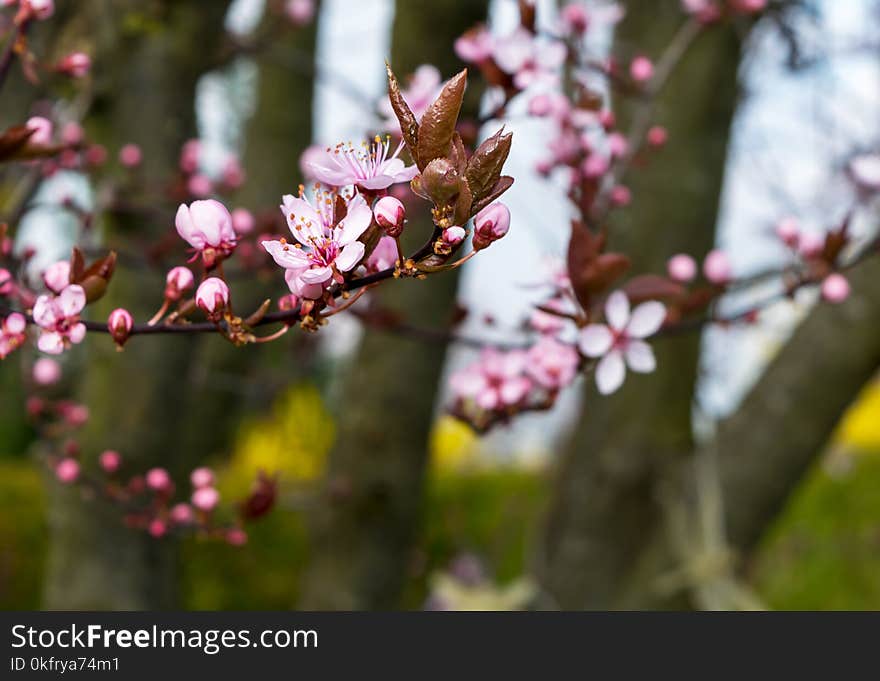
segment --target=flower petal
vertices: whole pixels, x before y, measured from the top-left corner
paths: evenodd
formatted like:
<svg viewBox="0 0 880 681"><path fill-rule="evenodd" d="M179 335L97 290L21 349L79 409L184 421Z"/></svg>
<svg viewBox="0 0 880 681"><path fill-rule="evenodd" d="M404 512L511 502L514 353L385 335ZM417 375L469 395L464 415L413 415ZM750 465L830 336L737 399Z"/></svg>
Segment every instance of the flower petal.
<svg viewBox="0 0 880 681"><path fill-rule="evenodd" d="M65 317L72 317L79 314L86 304L86 295L84 289L80 286L75 284L71 284L64 289L58 296L57 301L59 308Z"/></svg>
<svg viewBox="0 0 880 681"><path fill-rule="evenodd" d="M618 331L624 330L627 326L630 316L630 307L628 298L623 292L618 290L610 294L606 302L605 309L606 318L610 327Z"/></svg>
<svg viewBox="0 0 880 681"><path fill-rule="evenodd" d="M646 343L642 341L631 341L628 346L625 353L627 364L632 371L640 373L650 373L654 371L656 367L656 360L652 348Z"/></svg>
<svg viewBox="0 0 880 681"><path fill-rule="evenodd" d="M619 351L613 350L602 358L597 365L595 378L598 390L601 394L606 395L613 393L620 388L624 381L626 370L623 357Z"/></svg>
<svg viewBox="0 0 880 681"><path fill-rule="evenodd" d="M321 267L315 267L305 270L300 275L300 280L307 284L321 284L332 278L332 268L325 266Z"/></svg>
<svg viewBox="0 0 880 681"><path fill-rule="evenodd" d="M660 329L666 317L666 308L663 304L656 301L649 301L639 305L634 309L627 328L627 335L633 338L645 338L654 334Z"/></svg>
<svg viewBox="0 0 880 681"><path fill-rule="evenodd" d="M40 336L37 343L39 350L48 354L61 354L64 349L63 339L59 333L52 331L43 331Z"/></svg>
<svg viewBox="0 0 880 681"><path fill-rule="evenodd" d="M372 210L367 206L365 202L351 202L348 207L348 212L344 220L340 223L336 229L337 236L336 241L341 246L345 246L355 241L365 232L372 222L373 216Z"/></svg>
<svg viewBox="0 0 880 681"><path fill-rule="evenodd" d="M206 246L203 234L195 228L189 208L185 204L181 204L178 209L175 219L175 226L178 234L194 248L201 250Z"/></svg>
<svg viewBox="0 0 880 681"><path fill-rule="evenodd" d="M607 326L599 324L591 324L584 328L581 332L579 339L579 346L584 355L591 357L599 357L607 353L611 348L613 341L613 334Z"/></svg>
<svg viewBox="0 0 880 681"><path fill-rule="evenodd" d="M301 248L295 247L276 240L268 241L261 241L262 246L272 257L278 265L287 269L301 270L306 268L310 265L308 258Z"/></svg>
<svg viewBox="0 0 880 681"><path fill-rule="evenodd" d="M341 272L348 272L357 265L363 257L365 252L365 245L358 240L345 246L335 259L336 268Z"/></svg>
<svg viewBox="0 0 880 681"><path fill-rule="evenodd" d="M292 235L303 245L312 246L312 239L318 239L324 237L324 226L321 217L308 201L289 195L284 195L281 209L284 215Z"/></svg>

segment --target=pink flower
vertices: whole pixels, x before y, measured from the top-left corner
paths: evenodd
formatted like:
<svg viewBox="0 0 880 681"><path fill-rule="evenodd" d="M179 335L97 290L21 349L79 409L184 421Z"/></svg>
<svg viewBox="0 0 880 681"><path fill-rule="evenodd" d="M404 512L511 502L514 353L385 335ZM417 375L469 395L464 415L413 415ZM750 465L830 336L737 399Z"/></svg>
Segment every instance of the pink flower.
<svg viewBox="0 0 880 681"><path fill-rule="evenodd" d="M622 134L618 132L613 132L608 137L608 147L611 158L618 159L626 155L629 148L629 144L627 138Z"/></svg>
<svg viewBox="0 0 880 681"><path fill-rule="evenodd" d="M386 232L390 237L399 237L403 230L405 219L405 209L401 201L391 196L385 196L378 200L373 210L376 221Z"/></svg>
<svg viewBox="0 0 880 681"><path fill-rule="evenodd" d="M782 219L777 223L775 231L778 238L784 243L791 248L797 248L800 236L800 230L798 222L794 217L787 217Z"/></svg>
<svg viewBox="0 0 880 681"><path fill-rule="evenodd" d="M383 236L378 243L364 264L369 272L378 272L394 267L398 259L398 255L397 246L394 239L389 236Z"/></svg>
<svg viewBox="0 0 880 681"><path fill-rule="evenodd" d="M173 485L169 473L164 468L156 467L147 471L145 478L147 487L156 492L166 492L170 491Z"/></svg>
<svg viewBox="0 0 880 681"><path fill-rule="evenodd" d="M581 331L579 345L582 353L589 358L601 358L596 368L596 383L600 393L606 395L615 392L624 382L627 364L633 372L649 373L655 370L656 361L651 347L643 340L659 330L666 316L666 307L655 300L638 305L631 313L629 301L623 292L615 291L609 296L605 306L606 324L590 324Z"/></svg>
<svg viewBox="0 0 880 681"><path fill-rule="evenodd" d="M167 530L167 524L161 519L155 518L150 521L147 529L148 533L154 538L160 538L166 534Z"/></svg>
<svg viewBox="0 0 880 681"><path fill-rule="evenodd" d="M193 470L190 476L191 485L195 488L209 487L214 484L215 478L213 472L208 467L200 467Z"/></svg>
<svg viewBox="0 0 880 681"><path fill-rule="evenodd" d="M539 81L554 81L559 68L565 61L567 49L563 41L538 39L526 29L519 27L512 34L496 40L493 56L497 65L504 71L513 76L515 86L522 90Z"/></svg>
<svg viewBox="0 0 880 681"><path fill-rule="evenodd" d="M179 162L180 169L187 174L195 173L199 168L202 145L200 139L190 139L182 146Z"/></svg>
<svg viewBox="0 0 880 681"><path fill-rule="evenodd" d="M521 403L532 389L532 382L525 374L527 355L522 351L502 352L489 348L483 351L478 362L452 375L451 386L459 399L471 400L481 409L487 411L501 410Z"/></svg>
<svg viewBox="0 0 880 681"><path fill-rule="evenodd" d="M42 357L35 362L32 371L32 377L35 383L41 386L47 386L57 383L61 376L61 367L58 362L50 358Z"/></svg>
<svg viewBox="0 0 880 681"><path fill-rule="evenodd" d="M86 293L80 285L70 284L56 296L42 295L37 298L33 308L33 316L35 323L43 330L37 343L40 350L49 354L59 354L72 344L76 344L82 341L86 332L86 326L79 321L79 315L86 303Z"/></svg>
<svg viewBox="0 0 880 681"><path fill-rule="evenodd" d="M454 50L457 56L464 62L478 64L487 60L492 56L494 46L494 42L491 35L484 25L480 25L471 29L455 40L454 46Z"/></svg>
<svg viewBox="0 0 880 681"><path fill-rule="evenodd" d="M70 262L66 260L62 260L54 263L47 267L42 276L44 283L49 290L57 294L59 293L70 284Z"/></svg>
<svg viewBox="0 0 880 681"><path fill-rule="evenodd" d="M721 15L721 10L715 0L682 0L682 7L684 11L693 16L702 23L710 23L718 20Z"/></svg>
<svg viewBox="0 0 880 681"><path fill-rule="evenodd" d="M611 204L616 207L623 207L627 206L631 203L632 197L631 191L626 185L616 185L610 191L609 196Z"/></svg>
<svg viewBox="0 0 880 681"><path fill-rule="evenodd" d="M20 346L24 342L27 323L25 317L19 313L11 313L0 321L0 359L3 359Z"/></svg>
<svg viewBox="0 0 880 681"><path fill-rule="evenodd" d="M645 56L637 56L632 61L630 65L630 75L634 82L641 84L647 82L653 77L654 71L654 66L652 61Z"/></svg>
<svg viewBox="0 0 880 681"><path fill-rule="evenodd" d="M652 126L647 133L647 141L649 145L654 148L659 148L665 145L668 140L668 132L665 127L657 126Z"/></svg>
<svg viewBox="0 0 880 681"><path fill-rule="evenodd" d="M823 280L821 287L822 298L831 303L840 303L846 300L849 296L851 291L849 282L844 276L838 273L832 273Z"/></svg>
<svg viewBox="0 0 880 681"><path fill-rule="evenodd" d="M563 26L568 33L583 34L589 26L589 18L586 8L578 2L571 2L562 8L560 15Z"/></svg>
<svg viewBox="0 0 880 681"><path fill-rule="evenodd" d="M224 185L230 189L235 189L240 187L244 184L246 177L245 172L240 160L236 155L228 157L222 169L222 180Z"/></svg>
<svg viewBox="0 0 880 681"><path fill-rule="evenodd" d="M206 175L202 173L196 173L191 176L187 182L187 190L191 196L204 199L210 195L213 189L213 184L210 178Z"/></svg>
<svg viewBox="0 0 880 681"><path fill-rule="evenodd" d="M166 276L166 286L164 294L165 298L171 301L176 301L180 299L183 293L193 287L194 283L194 277L191 271L185 267L179 266L171 269Z"/></svg>
<svg viewBox="0 0 880 681"><path fill-rule="evenodd" d="M703 271L704 275L709 282L718 285L725 285L732 279L732 269L727 255L722 251L717 249L709 252L706 257L703 263Z"/></svg>
<svg viewBox="0 0 880 681"><path fill-rule="evenodd" d="M455 226L445 229L441 235L441 239L446 247L453 248L459 245L464 239L467 233L465 229L459 226Z"/></svg>
<svg viewBox="0 0 880 681"><path fill-rule="evenodd" d="M191 502L194 507L204 512L210 512L216 507L219 502L220 496L218 491L212 487L201 487L194 491L191 498Z"/></svg>
<svg viewBox="0 0 880 681"><path fill-rule="evenodd" d="M880 191L880 153L876 153L859 156L851 160L849 164L850 173L857 184L863 189L872 192L876 192Z"/></svg>
<svg viewBox="0 0 880 681"><path fill-rule="evenodd" d="M243 529L236 527L232 527L226 533L226 540L229 545L234 546L242 546L246 544L248 540L248 535Z"/></svg>
<svg viewBox="0 0 880 681"><path fill-rule="evenodd" d="M25 122L25 127L34 131L28 139L29 143L36 146L47 146L52 143L53 129L53 125L51 121L43 117L32 117Z"/></svg>
<svg viewBox="0 0 880 681"><path fill-rule="evenodd" d="M241 208L236 208L231 212L232 226L237 235L246 235L253 231L255 224L254 216L247 209Z"/></svg>
<svg viewBox="0 0 880 681"><path fill-rule="evenodd" d="M495 202L480 211L474 219L473 249L478 250L484 249L508 233L510 225L510 212L506 205L500 202Z"/></svg>
<svg viewBox="0 0 880 681"><path fill-rule="evenodd" d="M206 200L194 201L188 208L184 203L179 206L175 220L175 225L179 235L201 254L206 266L211 267L217 260L230 254L236 245L237 236L233 228L231 215L223 204L215 200Z"/></svg>
<svg viewBox="0 0 880 681"><path fill-rule="evenodd" d="M817 258L821 255L824 249L826 238L824 234L820 234L813 232L802 233L799 237L798 246L799 253L803 257L809 259Z"/></svg>
<svg viewBox="0 0 880 681"><path fill-rule="evenodd" d="M580 358L575 348L570 345L558 341L549 336L545 336L529 349L526 371L537 383L548 390L557 391L571 383L577 373Z"/></svg>
<svg viewBox="0 0 880 681"><path fill-rule="evenodd" d="M81 78L85 76L89 73L91 66L91 60L89 56L82 52L74 52L64 57L57 65L57 70L73 78Z"/></svg>
<svg viewBox="0 0 880 681"><path fill-rule="evenodd" d="M216 320L220 318L227 307L229 303L230 292L226 282L216 277L209 277L202 282L198 288L195 297L196 304L207 315L209 319Z"/></svg>
<svg viewBox="0 0 880 681"><path fill-rule="evenodd" d="M21 0L20 5L20 16L41 20L45 20L51 17L54 13L54 0Z"/></svg>
<svg viewBox="0 0 880 681"><path fill-rule="evenodd" d="M142 158L142 152L140 147L135 144L126 144L120 149L119 156L119 160L122 165L129 168L133 168L141 164Z"/></svg>
<svg viewBox="0 0 880 681"><path fill-rule="evenodd" d="M171 508L169 516L172 522L178 525L183 525L191 523L193 518L193 513L192 508L189 504L183 503L178 503Z"/></svg>
<svg viewBox="0 0 880 681"><path fill-rule="evenodd" d="M694 280L697 274L697 264L693 257L687 254L677 254L670 258L667 264L667 272L670 278L678 282L684 283L688 283Z"/></svg>
<svg viewBox="0 0 880 681"><path fill-rule="evenodd" d="M314 14L314 0L286 0L284 7L285 14L294 26L302 26L310 22Z"/></svg>
<svg viewBox="0 0 880 681"><path fill-rule="evenodd" d="M581 167L581 169L585 177L591 179L599 179L607 173L610 167L609 161L604 155L597 153L591 153L585 160Z"/></svg>
<svg viewBox="0 0 880 681"><path fill-rule="evenodd" d="M341 143L332 149L328 149L323 163L312 163L312 173L318 181L333 187L343 187L351 185L368 190L386 189L393 184L411 181L419 171L415 165L407 166L398 156L403 147L402 142L389 157L391 140L387 136L384 142L377 136L371 144L363 143L360 148Z"/></svg>
<svg viewBox="0 0 880 681"><path fill-rule="evenodd" d="M134 322L132 315L125 308L116 308L110 314L108 318L108 329L113 339L120 349L127 340L132 329Z"/></svg>
<svg viewBox="0 0 880 681"><path fill-rule="evenodd" d="M342 273L351 271L363 257L366 247L357 239L369 228L374 216L362 197L357 196L349 202L346 217L334 227L331 214L332 204L328 209L319 193L317 197L318 211L304 198L285 195L281 208L291 232L297 243L291 245L285 240L260 242L277 264L286 269L285 278L291 291L300 297L314 299L319 298L324 289L334 281L342 281Z"/></svg>
<svg viewBox="0 0 880 681"><path fill-rule="evenodd" d="M121 464L121 457L119 453L113 450L106 450L99 455L99 464L106 473L111 474L117 471Z"/></svg>
<svg viewBox="0 0 880 681"><path fill-rule="evenodd" d="M79 463L74 459L69 457L65 457L55 466L55 473L58 480L65 484L70 484L76 481L79 475L80 469Z"/></svg>
<svg viewBox="0 0 880 681"><path fill-rule="evenodd" d="M84 138L84 132L82 127L76 122L69 122L62 127L61 134L61 138L64 143L68 145L76 145L82 142Z"/></svg>

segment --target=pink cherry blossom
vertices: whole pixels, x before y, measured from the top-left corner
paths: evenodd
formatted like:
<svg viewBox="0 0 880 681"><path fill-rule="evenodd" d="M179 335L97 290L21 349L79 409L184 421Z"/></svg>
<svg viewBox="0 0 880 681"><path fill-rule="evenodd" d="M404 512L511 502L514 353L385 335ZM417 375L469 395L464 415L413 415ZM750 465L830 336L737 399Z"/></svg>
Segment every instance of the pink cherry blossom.
<svg viewBox="0 0 880 681"><path fill-rule="evenodd" d="M394 267L398 259L398 254L396 242L391 236L383 236L365 262L365 265L368 272L378 272Z"/></svg>
<svg viewBox="0 0 880 681"><path fill-rule="evenodd" d="M147 487L156 492L169 492L173 485L170 476L167 470L163 468L157 467L147 471L145 479Z"/></svg>
<svg viewBox="0 0 880 681"><path fill-rule="evenodd" d="M33 18L39 20L45 20L51 17L54 13L54 0L21 0L20 4L19 17Z"/></svg>
<svg viewBox="0 0 880 681"><path fill-rule="evenodd" d="M463 241L467 234L466 230L459 226L452 226L444 230L441 235L441 239L444 245L450 248L453 248L457 246Z"/></svg>
<svg viewBox="0 0 880 681"><path fill-rule="evenodd" d="M28 119L25 124L25 127L34 131L28 139L29 143L36 146L47 146L52 143L53 131L53 125L51 121L44 117L35 116Z"/></svg>
<svg viewBox="0 0 880 681"><path fill-rule="evenodd" d="M79 477L80 469L79 463L74 459L69 457L65 457L55 466L55 473L58 480L65 484L71 484Z"/></svg>
<svg viewBox="0 0 880 681"><path fill-rule="evenodd" d="M45 285L52 292L58 294L70 284L70 262L67 260L62 260L49 265L43 273L42 277Z"/></svg>
<svg viewBox="0 0 880 681"><path fill-rule="evenodd" d="M19 313L11 313L0 321L0 359L3 359L20 346L24 342L27 323L25 317Z"/></svg>
<svg viewBox="0 0 880 681"><path fill-rule="evenodd" d="M385 231L389 236L396 237L400 236L403 230L405 219L405 209L401 201L394 197L390 196L385 196L378 200L373 210L376 221Z"/></svg>
<svg viewBox="0 0 880 681"><path fill-rule="evenodd" d="M154 518L149 523L147 529L148 533L154 538L161 538L167 533L167 527L166 522L159 518Z"/></svg>
<svg viewBox="0 0 880 681"><path fill-rule="evenodd" d="M557 391L569 385L577 374L580 358L574 347L556 340L549 336L545 336L529 349L526 371L540 386L552 391Z"/></svg>
<svg viewBox="0 0 880 681"><path fill-rule="evenodd" d="M32 378L37 385L44 386L48 386L57 383L61 377L61 367L58 362L50 358L43 357L36 360L32 369Z"/></svg>
<svg viewBox="0 0 880 681"><path fill-rule="evenodd" d="M694 280L697 274L697 264L693 257L687 254L678 254L670 258L667 264L667 272L670 278L681 283L688 283Z"/></svg>
<svg viewBox="0 0 880 681"><path fill-rule="evenodd" d="M561 20L564 28L568 33L581 34L585 32L589 25L589 16L585 7L578 2L571 2L562 8L560 15Z"/></svg>
<svg viewBox="0 0 880 681"><path fill-rule="evenodd" d="M616 207L624 207L629 205L632 200L632 194L630 189L624 185L616 185L610 191L609 196L611 204Z"/></svg>
<svg viewBox="0 0 880 681"><path fill-rule="evenodd" d="M37 298L33 308L33 319L42 331L37 345L40 350L49 354L59 354L72 344L76 344L82 341L86 332L86 326L79 321L79 315L86 303L86 293L80 285L70 284L56 296L42 295Z"/></svg>
<svg viewBox="0 0 880 681"><path fill-rule="evenodd" d="M193 519L193 513L192 508L189 504L183 503L177 503L171 509L169 515L172 522L178 525L185 525L191 523Z"/></svg>
<svg viewBox="0 0 880 681"><path fill-rule="evenodd" d="M492 56L494 45L494 41L491 34L484 25L479 25L457 38L454 44L454 49L457 56L464 62L478 64L487 60Z"/></svg>
<svg viewBox="0 0 880 681"><path fill-rule="evenodd" d="M106 473L111 474L117 471L121 464L121 456L117 451L111 450L104 450L99 457L99 464Z"/></svg>
<svg viewBox="0 0 880 681"><path fill-rule="evenodd" d="M122 165L128 168L133 168L141 164L142 158L142 153L141 149L137 144L125 144L120 150L119 155L119 160Z"/></svg>
<svg viewBox="0 0 880 681"><path fill-rule="evenodd" d="M780 220L776 225L775 232L778 238L784 243L791 248L797 248L800 240L800 227L796 218L791 217L787 217Z"/></svg>
<svg viewBox="0 0 880 681"><path fill-rule="evenodd" d="M197 139L190 139L182 146L179 162L180 169L185 173L190 174L195 173L199 169L202 146L201 140Z"/></svg>
<svg viewBox="0 0 880 681"><path fill-rule="evenodd" d="M474 218L474 227L473 246L475 250L482 250L506 235L509 230L511 217L508 207L500 202L495 202L480 211Z"/></svg>
<svg viewBox="0 0 880 681"><path fill-rule="evenodd" d="M191 498L191 502L194 507L204 512L210 512L216 507L219 502L220 498L219 492L214 487L201 487L194 491Z"/></svg>
<svg viewBox="0 0 880 681"><path fill-rule="evenodd" d="M657 126L652 126L647 133L647 141L650 146L654 148L658 148L664 146L668 140L668 132L665 127Z"/></svg>
<svg viewBox="0 0 880 681"><path fill-rule="evenodd" d="M472 401L481 409L487 411L502 410L519 404L525 399L532 387L532 381L525 375L527 356L524 351L502 352L488 347L481 353L479 361L453 374L451 381L451 386L457 397L464 400Z"/></svg>
<svg viewBox="0 0 880 681"><path fill-rule="evenodd" d="M230 292L226 282L216 277L209 277L202 282L198 288L195 297L196 305L211 319L219 319L229 303Z"/></svg>
<svg viewBox="0 0 880 681"><path fill-rule="evenodd" d="M388 137L383 141L378 135L371 143L362 143L360 147L341 143L328 150L323 164L319 162L312 165L312 173L317 180L331 187L344 187L353 185L361 189L374 190L386 189L393 184L412 180L418 172L417 166L413 165L407 167L398 156L403 147L402 143L389 155L391 141Z"/></svg>
<svg viewBox="0 0 880 681"><path fill-rule="evenodd" d="M175 219L175 224L178 234L193 247L196 252L201 254L206 266L212 266L217 260L230 254L237 243L237 236L233 228L231 215L224 205L218 201L210 199L191 202L190 206L180 204Z"/></svg>
<svg viewBox="0 0 880 681"><path fill-rule="evenodd" d="M193 287L194 283L194 277L191 271L187 267L179 266L171 269L166 276L166 286L164 295L167 300L176 301L180 299L183 293Z"/></svg>
<svg viewBox="0 0 880 681"><path fill-rule="evenodd" d="M60 60L56 67L58 71L67 75L73 78L81 78L87 75L91 68L91 60L89 56L82 52L75 52L66 56Z"/></svg>
<svg viewBox="0 0 880 681"><path fill-rule="evenodd" d="M251 212L244 208L235 208L231 214L233 230L240 236L251 233L254 229L256 223L254 217Z"/></svg>
<svg viewBox="0 0 880 681"><path fill-rule="evenodd" d="M123 308L116 308L110 314L108 318L108 329L113 339L120 349L127 340L133 327L134 321L130 312Z"/></svg>
<svg viewBox="0 0 880 681"><path fill-rule="evenodd" d="M366 246L357 239L368 229L373 219L372 211L361 196L355 196L348 204L346 217L337 225L332 224L332 200L329 208L320 194L316 197L318 210L308 200L290 195L284 196L281 208L291 232L297 243L291 244L284 240L262 241L262 246L285 271L285 278L292 293L304 298L315 299L334 281L341 281L343 273L351 271L363 258Z"/></svg>
<svg viewBox="0 0 880 681"><path fill-rule="evenodd" d="M615 392L624 382L627 366L634 372L649 373L655 370L656 362L652 349L644 340L659 330L666 316L666 307L659 302L651 301L640 304L631 313L629 300L623 292L615 291L609 296L605 306L606 324L590 324L581 331L578 345L586 357L600 358L596 368L596 383L600 393L606 395Z"/></svg>
<svg viewBox="0 0 880 681"><path fill-rule="evenodd" d="M630 65L630 75L634 82L641 84L650 80L654 74L654 64L648 57L641 55L634 58Z"/></svg>
<svg viewBox="0 0 880 681"><path fill-rule="evenodd" d="M823 280L821 287L821 292L823 299L831 303L840 303L844 301L849 297L851 290L848 280L841 273L832 273Z"/></svg>
<svg viewBox="0 0 880 681"><path fill-rule="evenodd" d="M567 49L563 42L555 39L540 39L523 27L519 27L511 33L496 40L493 55L495 61L499 68L513 76L514 84L520 89L525 89L537 82L554 82L558 71L566 59Z"/></svg>
<svg viewBox="0 0 880 681"><path fill-rule="evenodd" d="M193 470L190 476L191 485L195 488L209 487L214 484L215 478L213 471L206 467L200 467Z"/></svg>
<svg viewBox="0 0 880 681"><path fill-rule="evenodd" d="M709 252L703 262L703 271L704 275L709 282L718 285L723 285L728 283L732 277L732 270L728 256L724 251L716 249Z"/></svg>
<svg viewBox="0 0 880 681"><path fill-rule="evenodd" d="M285 14L294 26L303 26L309 23L313 17L315 8L314 4L314 0L286 0L284 7Z"/></svg>

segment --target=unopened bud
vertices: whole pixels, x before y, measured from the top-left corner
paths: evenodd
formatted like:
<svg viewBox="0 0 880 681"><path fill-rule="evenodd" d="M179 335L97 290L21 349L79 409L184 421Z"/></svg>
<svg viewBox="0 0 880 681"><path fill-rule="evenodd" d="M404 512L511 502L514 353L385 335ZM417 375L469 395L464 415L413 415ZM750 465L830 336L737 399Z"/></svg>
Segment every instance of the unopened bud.
<svg viewBox="0 0 880 681"><path fill-rule="evenodd" d="M111 474L117 471L121 464L121 457L119 453L113 450L106 450L99 455L99 464L106 473Z"/></svg>
<svg viewBox="0 0 880 681"><path fill-rule="evenodd" d="M374 209L374 215L377 223L385 230L386 234L392 237L399 237L403 230L405 219L405 209L402 203L398 199L391 196L386 196L378 200Z"/></svg>
<svg viewBox="0 0 880 681"><path fill-rule="evenodd" d="M210 277L201 283L196 293L195 300L198 307L207 315L209 319L216 320L220 318L228 305L230 293L227 284L222 280L216 277Z"/></svg>
<svg viewBox="0 0 880 681"><path fill-rule="evenodd" d="M492 243L506 235L510 226L510 212L506 205L500 202L495 202L478 213L474 220L473 249L478 250L486 248Z"/></svg>
<svg viewBox="0 0 880 681"><path fill-rule="evenodd" d="M80 52L75 52L66 56L57 63L56 70L72 78L81 78L87 75L91 68L91 59L87 54Z"/></svg>
<svg viewBox="0 0 880 681"><path fill-rule="evenodd" d="M194 277L191 271L185 267L179 266L173 268L167 273L166 278L165 299L172 301L176 301L180 299L183 293L191 288L194 284Z"/></svg>
<svg viewBox="0 0 880 681"><path fill-rule="evenodd" d="M80 469L79 463L75 459L67 457L61 460L55 468L55 473L58 480L65 484L70 484L76 481L79 475Z"/></svg>
<svg viewBox="0 0 880 681"><path fill-rule="evenodd" d="M122 348L130 335L134 322L131 314L125 308L117 308L111 312L108 318L108 329L118 348Z"/></svg>

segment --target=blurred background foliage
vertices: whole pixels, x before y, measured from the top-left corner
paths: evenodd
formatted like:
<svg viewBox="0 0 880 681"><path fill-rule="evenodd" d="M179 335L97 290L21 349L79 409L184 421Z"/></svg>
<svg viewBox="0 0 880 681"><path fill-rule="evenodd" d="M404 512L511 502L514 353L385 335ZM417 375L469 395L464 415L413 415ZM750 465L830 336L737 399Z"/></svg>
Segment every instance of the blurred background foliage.
<svg viewBox="0 0 880 681"><path fill-rule="evenodd" d="M796 491L788 507L770 529L746 570L751 582L766 606L782 609L880 609L880 433L880 382L871 386L845 418L831 447ZM252 527L248 546L243 549L193 538L186 541L180 558L182 607L197 609L279 609L296 607L298 581L306 562L307 540L302 510L309 502L313 483L320 474L333 438L332 419L316 386L302 382L277 399L270 418L248 422L239 429L235 453L221 469L221 490L228 496L248 488L257 469L278 469L285 484L280 509ZM452 420L439 419L432 441L432 464L423 534L413 562L404 602L408 607L421 607L438 572L463 552L481 557L499 584L517 587L517 578L527 571L526 563L549 488L543 468L532 463L502 462L482 451L471 433ZM45 489L37 469L27 460L5 454L0 463L0 608L27 609L40 607L47 542Z"/></svg>

